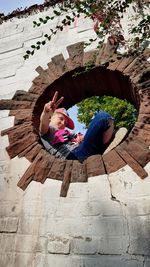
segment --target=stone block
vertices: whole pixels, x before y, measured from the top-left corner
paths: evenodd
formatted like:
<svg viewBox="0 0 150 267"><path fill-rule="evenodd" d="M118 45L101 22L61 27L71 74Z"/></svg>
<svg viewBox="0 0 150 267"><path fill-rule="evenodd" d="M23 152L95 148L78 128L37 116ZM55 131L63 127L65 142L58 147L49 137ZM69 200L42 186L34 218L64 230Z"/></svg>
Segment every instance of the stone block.
<svg viewBox="0 0 150 267"><path fill-rule="evenodd" d="M20 252L22 253L15 253L14 256L14 261L12 266L11 265L7 267L15 267L15 266L18 267L23 266L21 267L33 266L32 263L34 260L35 254L31 253L24 253Z"/></svg>
<svg viewBox="0 0 150 267"><path fill-rule="evenodd" d="M36 42L36 38L38 38L38 42L43 35L42 31L38 29L34 29L34 32L32 27L30 32L29 28L26 28L23 33L22 37L22 41L23 40L25 45L26 45L25 42L27 42L29 40L33 40L33 44L37 43Z"/></svg>
<svg viewBox="0 0 150 267"><path fill-rule="evenodd" d="M86 228L86 233L91 236L104 237L110 237L114 236L118 237L126 235L128 233L128 229L127 224L124 218L125 217L107 217L95 216L97 217L90 216L92 217L88 217L88 218L85 225L84 225Z"/></svg>
<svg viewBox="0 0 150 267"><path fill-rule="evenodd" d="M79 237L73 238L73 240L71 242L71 253L79 255L93 255L98 253L99 244L99 240L91 237L86 237L86 238L81 236Z"/></svg>
<svg viewBox="0 0 150 267"><path fill-rule="evenodd" d="M2 93L2 98L0 95L0 98L5 99L12 99L12 98L14 95L16 91L17 90L13 90L13 88L11 88L11 92L9 93L5 93L7 94Z"/></svg>
<svg viewBox="0 0 150 267"><path fill-rule="evenodd" d="M54 266L61 267L63 266L68 267L95 267L117 267L115 266L124 267L142 267L142 261L140 266L139 264L138 266L139 260L140 259L131 259L130 257L126 256L113 256L113 257L109 255L104 256L102 255L83 255L85 256L72 255L66 256L68 255L59 255L61 256L55 255L50 254L44 257L44 255L36 255L35 260L34 266L39 267L43 266L46 267L50 267Z"/></svg>
<svg viewBox="0 0 150 267"><path fill-rule="evenodd" d="M86 207L88 210L88 201L87 203L86 199L82 199L82 200L78 198L74 199L71 200L73 201L69 201L68 198L67 199L68 201L63 201L65 202L60 201L59 203L60 204L56 206L55 211L55 217L60 218L66 218L69 214L69 218L79 218L83 216L85 216L86 212Z"/></svg>
<svg viewBox="0 0 150 267"><path fill-rule="evenodd" d="M103 206L102 202L100 202L97 200L90 200L92 201L85 202L85 203L81 211L82 216L97 216L102 215L102 206ZM80 202L80 207L82 204L80 200Z"/></svg>
<svg viewBox="0 0 150 267"><path fill-rule="evenodd" d="M91 216L87 217L77 217L76 219L72 218L58 218L45 218L41 223L39 231L41 235L45 235L47 233L58 235L64 234L62 235L79 236L83 236L83 237L88 235L90 236L103 237L107 235L108 237L117 236L122 236L127 234L127 227L126 222L123 218L109 217L104 218L100 216Z"/></svg>
<svg viewBox="0 0 150 267"><path fill-rule="evenodd" d="M21 201L20 200L20 198L22 194L22 192L19 192L19 191L16 186L17 180L18 177L16 176L11 175L8 173L9 174L0 175L1 182L0 191L0 200L5 201L12 201L12 203L17 202ZM8 217L10 216L9 214Z"/></svg>
<svg viewBox="0 0 150 267"><path fill-rule="evenodd" d="M47 252L47 250L48 238L44 236L40 236L39 235L38 240L36 244L34 249L35 253L40 253L43 254L41 253L46 254Z"/></svg>
<svg viewBox="0 0 150 267"><path fill-rule="evenodd" d="M36 246L36 245L38 242L38 237L35 235L25 235L17 234L16 237L16 244L15 251L20 253L24 252L25 253L31 253L35 252Z"/></svg>
<svg viewBox="0 0 150 267"><path fill-rule="evenodd" d="M47 202L51 199L55 199L58 200L59 198L60 191L61 185L61 181L59 181L51 179L47 179L43 185L42 192L42 193L41 197L43 202Z"/></svg>
<svg viewBox="0 0 150 267"><path fill-rule="evenodd" d="M3 58L0 62L0 70L2 71L4 67L7 68L13 68L15 66L19 66L24 63L24 58L23 60L22 54L17 55L19 54L11 56L8 55L7 58ZM11 82L11 79L10 80Z"/></svg>
<svg viewBox="0 0 150 267"><path fill-rule="evenodd" d="M0 64L0 76L1 80L3 78L5 79L6 78L15 76L18 69L22 67L23 63L21 60L21 63L19 59L17 63L13 62L12 63L9 59L8 61L8 64L5 66L1 66ZM8 88L5 88L6 92L8 91L6 89Z"/></svg>
<svg viewBox="0 0 150 267"><path fill-rule="evenodd" d="M1 174L5 175L9 173L10 173L10 168L9 170L10 166L10 163L7 159L6 161L1 161L0 164L0 175L3 175Z"/></svg>
<svg viewBox="0 0 150 267"><path fill-rule="evenodd" d="M149 267L150 265L150 260L149 259L145 259L144 262L144 266L142 267Z"/></svg>
<svg viewBox="0 0 150 267"><path fill-rule="evenodd" d="M80 266L93 267L105 267L103 266L110 267L117 267L115 266L122 267L140 267L136 264L138 264L138 260L129 258L125 256L113 256L113 257L109 255L102 256L102 255L94 256L89 256L85 258L82 258L82 265ZM139 266L142 267L142 266L143 265Z"/></svg>
<svg viewBox="0 0 150 267"><path fill-rule="evenodd" d="M10 159L6 150L5 149L5 148L1 149L0 150L0 161L5 160L9 160ZM0 140L1 142L1 137Z"/></svg>
<svg viewBox="0 0 150 267"><path fill-rule="evenodd" d="M14 263L14 254L10 253L3 253L5 254L0 254L0 266L3 267L10 267L15 266Z"/></svg>
<svg viewBox="0 0 150 267"><path fill-rule="evenodd" d="M150 222L149 215L141 216L138 216L132 217L132 213L130 218L129 216L128 219L129 235L130 237L129 248L128 250L130 254L141 255L149 255L150 253L150 242L149 238L150 228Z"/></svg>
<svg viewBox="0 0 150 267"><path fill-rule="evenodd" d="M49 199L49 201L43 202L41 203L41 207L40 212L42 215L42 217L49 218L53 218L59 216L56 214L60 203L60 201L58 205L58 200L56 199ZM60 214L61 216L61 211Z"/></svg>
<svg viewBox="0 0 150 267"><path fill-rule="evenodd" d="M102 215L105 216L110 217L108 216L117 217L123 216L123 212L121 203L118 202L113 200L109 200L111 201L102 201L101 203Z"/></svg>
<svg viewBox="0 0 150 267"><path fill-rule="evenodd" d="M7 110L0 110L0 119L3 118L4 118L8 117L9 113L9 111Z"/></svg>
<svg viewBox="0 0 150 267"><path fill-rule="evenodd" d="M7 137L7 135L2 137L0 134L0 142L1 146L0 149L3 150L9 145L8 135ZM0 121L1 123L1 118ZM4 160L4 159L3 158L3 160Z"/></svg>
<svg viewBox="0 0 150 267"><path fill-rule="evenodd" d="M24 196L24 208L27 215L28 210L29 211L28 216L30 213L30 211L34 213L35 208L37 213L38 211L38 207L36 210L36 206L37 208L39 203L40 205L41 197L42 189L40 184L34 181L32 181L28 187L27 191L26 189L26 194ZM29 205L31 205L32 206L29 210ZM38 212L37 215L38 217ZM32 202L32 205L31 204Z"/></svg>
<svg viewBox="0 0 150 267"><path fill-rule="evenodd" d="M6 253L10 253L12 254L15 250L15 238L16 234L10 233L1 233L0 236L0 254L4 255Z"/></svg>
<svg viewBox="0 0 150 267"><path fill-rule="evenodd" d="M144 216L138 216L131 218L133 217L128 217L128 222L129 228L130 238L135 237L141 239L139 238L143 239L147 237L150 231L150 222L149 215L144 214L146 215Z"/></svg>
<svg viewBox="0 0 150 267"><path fill-rule="evenodd" d="M10 36L19 34L19 33L23 32L23 26L15 24L16 23L11 23L13 24L9 24L9 26L7 26L3 27L0 33L0 39L3 39Z"/></svg>
<svg viewBox="0 0 150 267"><path fill-rule="evenodd" d="M99 240L99 245L98 250L97 248L98 253L102 254L111 255L119 255L126 254L129 244L129 236L119 236L109 237L107 236Z"/></svg>
<svg viewBox="0 0 150 267"><path fill-rule="evenodd" d="M12 217L3 217L5 218L0 218L0 232L11 233L16 233L18 228L18 224L19 218L17 217L18 218Z"/></svg>
<svg viewBox="0 0 150 267"><path fill-rule="evenodd" d="M86 19L81 15L78 19L77 17L76 23L78 31L78 33L87 31L89 29L93 29L93 22L90 18L86 18Z"/></svg>
<svg viewBox="0 0 150 267"><path fill-rule="evenodd" d="M8 60L9 57L11 61L13 58L13 57L18 56L20 58L22 58L22 48L23 50L22 46L21 48L15 50L9 51L6 53L2 53L0 56L2 60L6 60L4 59ZM7 79L3 81L2 79L0 82L1 85L3 82L8 84L12 83L11 82L14 78L15 77L10 77L8 81Z"/></svg>
<svg viewBox="0 0 150 267"><path fill-rule="evenodd" d="M107 179L107 175L102 175L100 176L92 177L88 179L88 189L89 193L88 193L90 201L95 200L99 201L107 199L107 200L111 199L111 194L109 180Z"/></svg>
<svg viewBox="0 0 150 267"><path fill-rule="evenodd" d="M19 220L18 229L17 233L19 234L30 235L34 235L38 234L39 227L41 218L36 216L36 217L32 216L21 216ZM36 213L34 214L36 215Z"/></svg>
<svg viewBox="0 0 150 267"><path fill-rule="evenodd" d="M65 235L69 235L71 236L75 234L76 232L76 235L86 235L88 224L87 225L87 220L84 218L76 218L76 220L73 218L64 218L60 217L60 218L55 217L57 218L47 217L49 218L44 218L41 222L39 230L40 235L45 235L49 234L58 236Z"/></svg>
<svg viewBox="0 0 150 267"><path fill-rule="evenodd" d="M150 254L150 242L149 237L147 237L143 239L142 239L140 235L138 238L131 238L130 243L129 250L128 248L128 253L136 255L140 255L149 256Z"/></svg>
<svg viewBox="0 0 150 267"><path fill-rule="evenodd" d="M67 194L67 198L73 199L78 198L87 199L88 195L88 183L71 183L69 187L68 193Z"/></svg>
<svg viewBox="0 0 150 267"><path fill-rule="evenodd" d="M8 37L4 39L2 39L0 46L0 54L2 53L6 53L13 50L19 49L23 47L23 42L17 35L17 39L16 36L13 38Z"/></svg>
<svg viewBox="0 0 150 267"><path fill-rule="evenodd" d="M126 201L128 216L132 217L133 219L134 217L139 218L136 216L148 216L150 213L150 204L149 206L150 201L150 197L148 196L145 198L144 196L141 200L141 198L136 199L136 202L135 199L129 200Z"/></svg>
<svg viewBox="0 0 150 267"><path fill-rule="evenodd" d="M64 236L58 236L52 235L48 235L48 242L47 249L48 253L55 254L69 254L70 252L70 241L68 237Z"/></svg>
<svg viewBox="0 0 150 267"><path fill-rule="evenodd" d="M33 262L33 266L36 267L40 267L45 266L46 267L46 261L47 255L41 253L37 253L34 255Z"/></svg>
<svg viewBox="0 0 150 267"><path fill-rule="evenodd" d="M1 131L8 128L12 127L14 124L14 117L12 116L13 117L2 118L0 121L1 121L0 126L0 131Z"/></svg>
<svg viewBox="0 0 150 267"><path fill-rule="evenodd" d="M33 216L37 216L37 217L41 215L41 207L40 202L31 200L32 201L28 200L30 201L24 201L23 207L24 215L26 216L30 216L28 217Z"/></svg>
<svg viewBox="0 0 150 267"><path fill-rule="evenodd" d="M48 267L61 267L63 266L68 267L72 266L70 267L75 267L72 263L72 255L70 258L70 255L59 255L59 257L57 253L57 255L52 254L44 255L40 254L35 256L34 265L36 267L43 267L41 266ZM80 265L76 265L76 266L77 267L82 266Z"/></svg>
<svg viewBox="0 0 150 267"><path fill-rule="evenodd" d="M18 217L20 214L21 208L21 204L17 202L13 201L1 200L0 203L1 204L0 207L0 218L11 217Z"/></svg>
<svg viewBox="0 0 150 267"><path fill-rule="evenodd" d="M82 215L85 216L99 216L97 215L105 216L109 217L118 216L118 217L123 215L123 212L120 204L119 203L112 200L105 201L105 200L100 201L96 200L89 200L84 206L82 210Z"/></svg>

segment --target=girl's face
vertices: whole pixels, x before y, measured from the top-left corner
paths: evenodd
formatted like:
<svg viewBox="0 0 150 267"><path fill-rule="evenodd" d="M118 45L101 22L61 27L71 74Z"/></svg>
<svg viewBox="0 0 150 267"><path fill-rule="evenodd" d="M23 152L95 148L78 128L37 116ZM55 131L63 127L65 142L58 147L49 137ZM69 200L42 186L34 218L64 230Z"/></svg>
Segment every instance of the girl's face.
<svg viewBox="0 0 150 267"><path fill-rule="evenodd" d="M63 114L59 113L54 113L52 117L51 116L50 125L53 126L55 128L59 129L63 129L65 128L67 123L67 119Z"/></svg>

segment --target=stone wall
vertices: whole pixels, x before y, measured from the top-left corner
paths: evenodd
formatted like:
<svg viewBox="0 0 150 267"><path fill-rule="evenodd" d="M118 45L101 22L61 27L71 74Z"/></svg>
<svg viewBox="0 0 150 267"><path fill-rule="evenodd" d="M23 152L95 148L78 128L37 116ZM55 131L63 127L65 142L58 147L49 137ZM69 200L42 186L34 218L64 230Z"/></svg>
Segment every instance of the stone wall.
<svg viewBox="0 0 150 267"><path fill-rule="evenodd" d="M8 155L6 149L9 145L8 135L0 136L0 205L0 266L11 267L50 267L68 267L72 266L93 267L150 267L150 243L149 239L150 229L150 162L143 168L149 175L143 180L127 165L112 173L89 177L88 183L71 183L66 198L60 197L61 182L50 177L43 184L32 181L24 192L16 186L19 180L30 165L29 161L25 158L16 156L11 160ZM93 34L91 21L86 22L81 19L74 25L54 37L53 41L45 46L28 61L23 61L23 55L28 48L43 35L44 28L48 30L47 24L42 28L32 30L32 21L42 16L38 14L19 19L15 18L0 25L0 95L1 99L11 99L17 90L28 91L32 85L32 81L37 75L36 68L40 65L45 70L51 58L59 53L63 53L64 59L68 58L67 46L87 39ZM9 116L9 110L0 110L0 131L14 126L14 116ZM42 13L43 15L50 14L51 10Z"/></svg>

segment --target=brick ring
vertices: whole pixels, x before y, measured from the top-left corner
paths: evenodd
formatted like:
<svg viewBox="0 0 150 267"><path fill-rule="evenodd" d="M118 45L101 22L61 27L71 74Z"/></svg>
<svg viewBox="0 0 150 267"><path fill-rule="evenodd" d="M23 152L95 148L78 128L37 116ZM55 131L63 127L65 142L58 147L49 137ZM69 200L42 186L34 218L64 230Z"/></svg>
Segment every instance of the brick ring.
<svg viewBox="0 0 150 267"><path fill-rule="evenodd" d="M132 56L117 58L117 55L109 62L102 65L100 62L100 51L95 50L85 53L83 49L84 43L77 43L67 47L69 57L66 61L61 54L53 57L46 70L39 66L36 70L39 74L33 81L32 85L28 92L18 90L11 100L0 100L1 109L10 109L9 116L15 116L14 126L8 129L2 131L2 135L8 134L9 140L9 145L6 149L11 159L16 156L21 157L25 157L32 163L19 181L18 186L24 190L32 180L43 183L48 178L54 179L62 181L60 196L66 196L70 182L86 182L90 176L94 176L104 174L109 174L118 170L128 164L141 178L145 178L148 174L143 167L149 162L150 156L150 152L148 148L150 144L150 69L147 59L149 55L149 50L147 50L139 57ZM56 90L64 97L63 106L67 109L74 105L85 98L95 95L100 96L105 95L109 95L128 100L137 108L139 113L137 121L132 130L125 140L118 146L113 149L106 154L91 156L81 164L77 161L61 160L56 158L48 153L43 147L39 140L38 131L40 115L44 105L53 95ZM85 68L90 61L92 68L89 72L84 72Z"/></svg>

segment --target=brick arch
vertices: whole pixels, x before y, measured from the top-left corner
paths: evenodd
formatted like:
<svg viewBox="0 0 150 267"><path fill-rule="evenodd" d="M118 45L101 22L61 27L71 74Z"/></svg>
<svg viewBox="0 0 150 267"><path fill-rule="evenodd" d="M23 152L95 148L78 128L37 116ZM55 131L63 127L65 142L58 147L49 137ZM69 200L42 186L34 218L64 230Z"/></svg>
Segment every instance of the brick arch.
<svg viewBox="0 0 150 267"><path fill-rule="evenodd" d="M21 91L17 91L12 100L1 100L1 109L10 109L10 116L15 116L15 124L12 128L2 131L2 135L8 134L10 145L6 148L11 159L16 156L21 157L25 156L31 163L29 167L18 183L19 187L25 190L29 183L33 180L43 183L48 177L53 179L62 180L62 185L60 195L66 196L70 182L86 182L88 177L97 175L106 174L116 171L127 164L143 179L147 176L144 166L149 162L150 154L148 147L150 144L150 136L149 132L150 128L150 72L147 60L148 52L138 57L123 57L119 58L115 57L108 63L101 65L101 51L94 51L84 53L83 47L83 43L78 43L67 47L69 57L66 61L61 54L53 57L46 70L44 70L39 66L36 70L39 75L34 79L31 87L28 92ZM45 150L39 142L38 132L39 120L44 104L50 99L56 90L65 97L63 105L68 108L85 98L94 95L112 95L129 101L135 105L139 111L138 119L128 137L118 146L104 155L95 155L90 157L82 163L76 161L60 160L49 154ZM93 68L88 72L84 71L89 61Z"/></svg>

